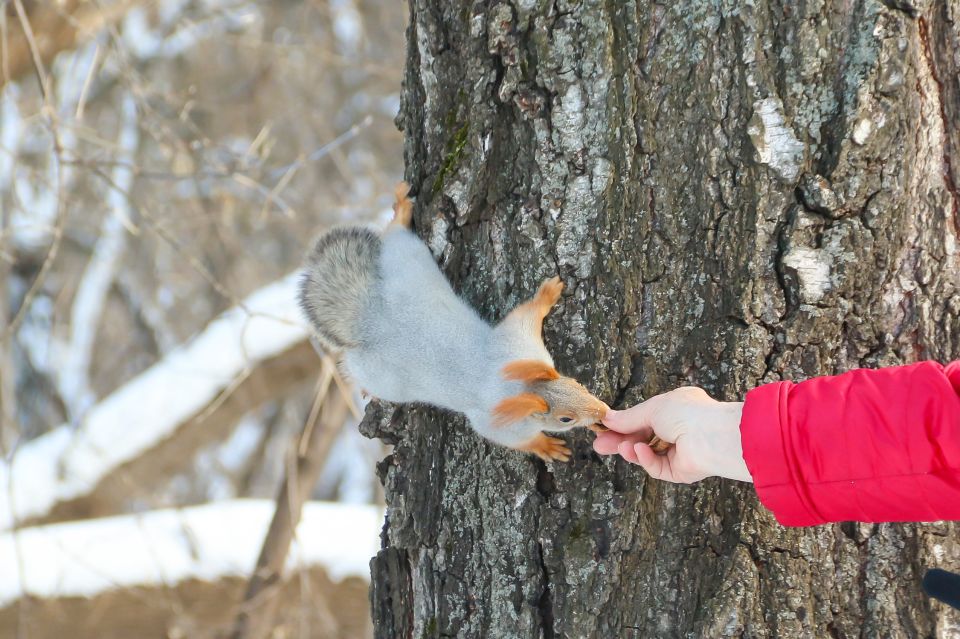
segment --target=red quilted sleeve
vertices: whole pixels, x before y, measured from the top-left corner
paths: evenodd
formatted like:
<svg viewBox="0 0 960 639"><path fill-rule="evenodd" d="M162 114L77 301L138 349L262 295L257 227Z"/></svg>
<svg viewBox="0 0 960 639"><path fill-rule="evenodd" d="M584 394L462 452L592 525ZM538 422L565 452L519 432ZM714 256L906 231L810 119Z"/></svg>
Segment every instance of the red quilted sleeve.
<svg viewBox="0 0 960 639"><path fill-rule="evenodd" d="M855 370L838 376L815 378L801 383L781 382L760 386L747 394L740 426L744 456L760 500L783 525L800 526L851 520L866 522L956 520L960 518L960 360L945 366L932 362L875 370Z"/></svg>

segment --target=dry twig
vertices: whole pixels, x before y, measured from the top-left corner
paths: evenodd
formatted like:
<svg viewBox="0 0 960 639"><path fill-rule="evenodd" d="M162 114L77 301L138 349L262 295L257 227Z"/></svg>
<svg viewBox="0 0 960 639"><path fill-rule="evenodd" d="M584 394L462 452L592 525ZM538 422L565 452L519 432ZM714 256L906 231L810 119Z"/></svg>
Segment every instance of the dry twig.
<svg viewBox="0 0 960 639"><path fill-rule="evenodd" d="M278 602L276 595L282 583L283 567L300 518L302 506L316 482L337 433L347 417L348 409L347 396L337 385L333 384L332 363L325 358L318 385L315 400L297 446L287 467L286 476L276 500L276 510L231 633L232 639L257 639L268 636ZM321 421L314 427L314 422L319 415Z"/></svg>

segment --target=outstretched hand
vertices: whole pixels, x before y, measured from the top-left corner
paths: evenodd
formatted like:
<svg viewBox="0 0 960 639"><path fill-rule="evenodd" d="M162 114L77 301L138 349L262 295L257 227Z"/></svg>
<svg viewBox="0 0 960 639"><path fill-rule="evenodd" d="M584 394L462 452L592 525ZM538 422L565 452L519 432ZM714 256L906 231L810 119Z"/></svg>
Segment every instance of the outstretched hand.
<svg viewBox="0 0 960 639"><path fill-rule="evenodd" d="M753 481L743 459L739 427L743 402L720 402L710 398L703 389L696 387L683 387L654 397L629 409L618 411L610 410L602 421L611 431L599 433L593 444L595 451L603 455L619 454L627 461L642 466L652 477L677 483L694 483L712 475L748 482ZM655 433L662 440L673 444L665 454L657 455L647 443Z"/></svg>

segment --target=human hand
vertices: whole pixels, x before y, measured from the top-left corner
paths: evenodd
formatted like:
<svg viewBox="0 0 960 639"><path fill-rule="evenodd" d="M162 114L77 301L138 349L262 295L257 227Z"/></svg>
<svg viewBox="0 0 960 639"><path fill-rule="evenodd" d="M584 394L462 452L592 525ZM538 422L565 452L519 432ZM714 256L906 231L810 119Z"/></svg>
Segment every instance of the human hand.
<svg viewBox="0 0 960 639"><path fill-rule="evenodd" d="M626 461L642 466L652 477L678 483L693 483L713 475L748 482L752 480L743 458L739 427L743 402L720 402L713 399L702 389L697 387L682 387L654 397L629 409L619 411L609 410L602 422L611 430L598 434L594 442L595 451L603 455L619 453ZM662 440L673 444L665 454L657 455L647 443L655 433Z"/></svg>

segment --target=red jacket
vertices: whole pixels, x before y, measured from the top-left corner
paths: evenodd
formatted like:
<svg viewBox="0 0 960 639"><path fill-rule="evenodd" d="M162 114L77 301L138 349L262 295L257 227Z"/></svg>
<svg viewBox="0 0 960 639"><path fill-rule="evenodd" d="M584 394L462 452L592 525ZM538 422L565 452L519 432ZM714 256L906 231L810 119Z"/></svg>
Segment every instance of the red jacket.
<svg viewBox="0 0 960 639"><path fill-rule="evenodd" d="M855 370L838 376L815 378L801 383L779 382L758 387L747 394L740 425L744 457L760 499L783 525L799 526L851 520L866 522L960 520L960 360L945 366L932 362L875 370Z"/></svg>

